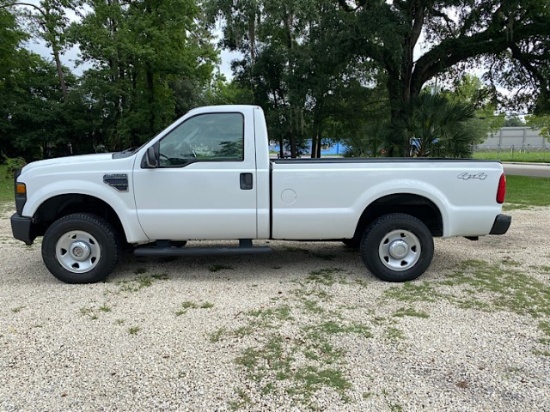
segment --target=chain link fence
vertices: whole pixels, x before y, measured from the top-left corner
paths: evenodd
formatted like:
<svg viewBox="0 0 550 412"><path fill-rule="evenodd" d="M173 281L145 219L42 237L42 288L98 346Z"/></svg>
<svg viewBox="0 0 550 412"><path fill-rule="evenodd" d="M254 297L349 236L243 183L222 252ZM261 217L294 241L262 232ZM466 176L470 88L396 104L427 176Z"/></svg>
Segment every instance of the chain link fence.
<svg viewBox="0 0 550 412"><path fill-rule="evenodd" d="M534 130L529 127L504 127L497 132L491 135L481 144L475 145L473 148L474 157L482 159L498 159L504 161L539 162L550 162L550 143L547 139L540 135L538 131Z"/></svg>

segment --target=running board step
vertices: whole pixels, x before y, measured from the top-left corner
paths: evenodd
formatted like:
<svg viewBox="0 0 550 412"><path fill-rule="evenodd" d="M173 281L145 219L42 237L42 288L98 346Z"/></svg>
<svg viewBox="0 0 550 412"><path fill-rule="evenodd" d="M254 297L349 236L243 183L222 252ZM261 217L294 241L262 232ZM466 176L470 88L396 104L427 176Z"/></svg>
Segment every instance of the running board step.
<svg viewBox="0 0 550 412"><path fill-rule="evenodd" d="M145 257L188 256L232 255L266 254L272 252L271 248L267 246L258 246L254 247L250 241L241 241L240 246L228 247L174 247L170 246L154 247L149 247L145 246L136 248L133 253L137 256Z"/></svg>

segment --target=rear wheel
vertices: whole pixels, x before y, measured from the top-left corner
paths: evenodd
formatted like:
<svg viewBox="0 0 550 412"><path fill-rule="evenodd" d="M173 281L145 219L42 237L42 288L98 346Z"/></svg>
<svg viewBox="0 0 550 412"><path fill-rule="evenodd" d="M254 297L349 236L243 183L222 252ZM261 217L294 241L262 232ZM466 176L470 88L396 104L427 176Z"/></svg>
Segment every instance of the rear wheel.
<svg viewBox="0 0 550 412"><path fill-rule="evenodd" d="M66 216L54 222L45 233L42 245L42 257L47 268L56 278L67 283L92 283L102 281L113 271L118 260L119 251L116 233L110 224L105 220L95 215L83 213L79 213Z"/></svg>
<svg viewBox="0 0 550 412"><path fill-rule="evenodd" d="M382 280L393 282L409 281L417 278L425 272L430 265L433 257L434 249L432 235L424 223L411 215L397 213L393 213L381 217L374 221L365 231L361 242L360 251L365 266L377 277Z"/></svg>

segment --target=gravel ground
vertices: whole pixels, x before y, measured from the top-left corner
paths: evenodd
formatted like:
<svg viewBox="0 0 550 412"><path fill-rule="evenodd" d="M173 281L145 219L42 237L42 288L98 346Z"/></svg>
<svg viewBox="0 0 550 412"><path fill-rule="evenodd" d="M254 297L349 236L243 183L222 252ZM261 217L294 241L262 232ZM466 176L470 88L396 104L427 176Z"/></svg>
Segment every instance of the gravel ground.
<svg viewBox="0 0 550 412"><path fill-rule="evenodd" d="M226 410L285 411L327 410L340 411L372 410L377 411L550 411L550 249L547 238L550 227L550 208L512 211L514 222L508 234L472 242L462 239L436 240L436 254L431 268L419 280L403 286L380 282L365 270L358 256L338 243L308 243L268 242L276 252L267 256L146 259L124 256L115 273L104 283L89 285L69 285L58 282L42 265L39 244L27 247L11 238L7 209L0 220L0 411L66 411L139 410L222 411Z"/></svg>

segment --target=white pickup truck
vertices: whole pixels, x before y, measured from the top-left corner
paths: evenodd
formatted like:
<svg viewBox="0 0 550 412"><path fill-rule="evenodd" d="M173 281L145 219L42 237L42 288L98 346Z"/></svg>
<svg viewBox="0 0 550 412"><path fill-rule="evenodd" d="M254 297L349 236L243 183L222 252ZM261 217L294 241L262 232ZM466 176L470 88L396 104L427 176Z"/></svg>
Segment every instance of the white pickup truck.
<svg viewBox="0 0 550 412"><path fill-rule="evenodd" d="M131 245L136 255L145 256L264 253L271 251L267 246L253 246L253 239L308 240L339 241L358 249L368 270L378 278L388 281L407 281L419 277L430 265L434 252L433 237L463 236L472 239L489 234L504 234L510 226L511 217L501 214L506 188L502 165L494 161L423 159L270 159L268 138L263 110L254 106L214 106L194 109L140 148L111 154L84 155L39 161L27 164L15 178L16 213L11 217L12 231L15 238L31 244L37 236L43 236L42 254L45 265L56 278L69 283L89 283L104 280L114 269L122 246ZM239 246L207 248L186 246L187 240L237 240Z"/></svg>

